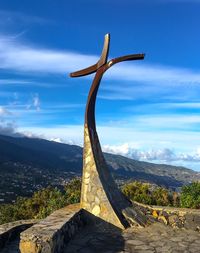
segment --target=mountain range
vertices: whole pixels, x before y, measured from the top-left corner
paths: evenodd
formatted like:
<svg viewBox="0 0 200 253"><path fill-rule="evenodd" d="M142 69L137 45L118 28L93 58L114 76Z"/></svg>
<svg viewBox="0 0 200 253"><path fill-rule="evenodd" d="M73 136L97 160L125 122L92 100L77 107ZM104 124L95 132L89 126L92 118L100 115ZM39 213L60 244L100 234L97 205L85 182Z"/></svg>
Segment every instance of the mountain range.
<svg viewBox="0 0 200 253"><path fill-rule="evenodd" d="M0 201L5 202L5 195L14 194L10 199L13 200L18 194L26 195L30 195L32 191L50 184L58 185L62 182L75 175L80 176L82 169L82 148L79 146L60 143L42 139L22 137L13 137L2 135L0 135ZM109 168L115 179L123 182L129 180L137 180L146 181L172 189L176 189L195 180L200 180L200 173L184 167L180 167L163 164L155 164L141 161L137 161L123 156L105 153L105 157Z"/></svg>

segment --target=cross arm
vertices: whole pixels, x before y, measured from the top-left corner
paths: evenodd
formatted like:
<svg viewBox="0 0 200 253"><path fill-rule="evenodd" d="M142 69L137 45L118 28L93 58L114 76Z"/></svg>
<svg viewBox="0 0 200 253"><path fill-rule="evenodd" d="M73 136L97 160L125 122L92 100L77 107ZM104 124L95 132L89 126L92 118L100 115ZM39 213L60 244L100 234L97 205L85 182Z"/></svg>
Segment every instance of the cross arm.
<svg viewBox="0 0 200 253"><path fill-rule="evenodd" d="M98 67L99 68L107 62L108 55L109 51L110 37L110 35L108 34L106 34L104 40L104 44L101 56L98 62L95 64L87 68L71 73L70 72L70 77L78 77L88 75L93 73L97 71Z"/></svg>
<svg viewBox="0 0 200 253"><path fill-rule="evenodd" d="M95 64L87 68L71 73L70 72L70 77L79 77L91 74L95 72L96 72L98 64Z"/></svg>
<svg viewBox="0 0 200 253"><path fill-rule="evenodd" d="M108 68L117 63L124 61L139 60L143 60L145 56L145 54L132 54L130 55L123 56L116 58L115 58L111 60L107 63Z"/></svg>

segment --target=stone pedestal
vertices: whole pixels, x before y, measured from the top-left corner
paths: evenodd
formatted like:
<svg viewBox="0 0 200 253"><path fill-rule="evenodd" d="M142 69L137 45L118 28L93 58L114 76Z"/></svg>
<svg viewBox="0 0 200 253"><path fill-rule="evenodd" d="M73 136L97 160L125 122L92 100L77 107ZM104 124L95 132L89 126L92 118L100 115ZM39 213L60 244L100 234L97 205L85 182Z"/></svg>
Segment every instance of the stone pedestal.
<svg viewBox="0 0 200 253"><path fill-rule="evenodd" d="M83 166L82 188L81 197L81 207L90 213L100 218L105 221L114 225L122 229L128 227L130 223L135 223L139 225L144 225L145 219L139 211L132 209L132 204L121 192L118 188L111 175L107 167L106 162L102 153L97 134L93 129L89 129L86 123L84 130L84 143Z"/></svg>

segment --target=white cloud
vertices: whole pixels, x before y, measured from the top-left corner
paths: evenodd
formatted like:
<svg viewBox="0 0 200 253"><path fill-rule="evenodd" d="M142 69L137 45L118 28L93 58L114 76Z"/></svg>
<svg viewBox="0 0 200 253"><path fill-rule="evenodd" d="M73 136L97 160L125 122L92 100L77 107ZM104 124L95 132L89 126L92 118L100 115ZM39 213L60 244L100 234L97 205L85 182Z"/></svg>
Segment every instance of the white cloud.
<svg viewBox="0 0 200 253"><path fill-rule="evenodd" d="M23 135L17 132L17 127L15 122L13 121L7 121L1 118L0 119L0 133L1 135L16 136L21 136Z"/></svg>
<svg viewBox="0 0 200 253"><path fill-rule="evenodd" d="M76 143L72 140L66 140L59 138L52 138L48 140L60 143L63 143L71 145L77 145L82 146L82 144L80 143Z"/></svg>
<svg viewBox="0 0 200 253"><path fill-rule="evenodd" d="M97 61L99 57L94 55L85 55L78 53L66 51L61 51L43 48L34 47L29 45L25 45L17 41L1 35L0 44L0 68L3 69L13 70L19 72L54 73L64 74L69 72L78 70L89 66ZM187 69L166 66L154 65L150 65L143 62L135 63L123 63L112 68L106 73L105 77L106 79L130 81L146 82L171 84L172 85L183 83L195 84L200 83L200 72Z"/></svg>
<svg viewBox="0 0 200 253"><path fill-rule="evenodd" d="M134 159L144 161L164 162L167 163L177 161L200 162L200 152L199 148L194 152L189 154L185 153L178 153L168 148L156 149L145 150L133 148L131 144L127 143L124 143L124 144L116 146L117 145L111 146L107 145L103 146L103 151L105 152L122 155Z"/></svg>
<svg viewBox="0 0 200 253"><path fill-rule="evenodd" d="M199 109L200 107L200 103L198 102L188 102L184 103L172 103L158 104L158 106L161 106L169 108L171 107L172 108L177 108L192 109Z"/></svg>
<svg viewBox="0 0 200 253"><path fill-rule="evenodd" d="M130 144L126 143L125 143L121 145L116 146L118 145L104 145L103 147L103 151L106 152L110 153L119 154L127 156L128 156L131 150L131 152L134 150L131 146L130 148Z"/></svg>
<svg viewBox="0 0 200 253"><path fill-rule="evenodd" d="M6 108L2 106L0 106L0 134L5 135L18 136L19 134L17 132L17 127L15 122L12 117L13 117L13 113L9 110Z"/></svg>
<svg viewBox="0 0 200 253"><path fill-rule="evenodd" d="M40 102L39 95L37 94L35 94L33 98L33 105L36 109L38 112L40 109Z"/></svg>
<svg viewBox="0 0 200 253"><path fill-rule="evenodd" d="M0 79L0 85L4 85L13 84L11 85L16 84L14 85L19 84L29 84L33 82L24 80L17 79Z"/></svg>
<svg viewBox="0 0 200 253"><path fill-rule="evenodd" d="M60 140L65 143L74 144L76 144L82 146L83 144L82 139L83 141L83 126L81 125L67 125L65 126L43 127L21 127L19 128L19 132L29 137L35 137L44 138L50 140L56 140L54 139Z"/></svg>
<svg viewBox="0 0 200 253"><path fill-rule="evenodd" d="M97 58L94 56L89 56L68 52L52 50L45 49L27 46L23 45L19 43L14 40L7 39L3 36L0 41L0 68L14 70L20 72L58 73L67 74L67 72L76 70L77 68L81 68L86 65L90 65L97 61Z"/></svg>
<svg viewBox="0 0 200 253"><path fill-rule="evenodd" d="M40 111L40 101L39 94L36 93L32 95L31 103L28 104L27 107L28 110L32 108L33 108L37 111Z"/></svg>
<svg viewBox="0 0 200 253"><path fill-rule="evenodd" d="M142 82L153 82L158 83L162 82L166 83L170 83L173 85L176 83L190 83L188 84L196 83L200 83L200 72L195 72L188 69L178 68L168 66L152 65L145 64L145 62L142 62L138 63L132 63L130 64L124 63L120 65L116 65L115 67L110 69L110 71L106 74L107 78L111 78L119 80L132 80Z"/></svg>
<svg viewBox="0 0 200 253"><path fill-rule="evenodd" d="M5 116L12 115L12 113L5 108L1 106L0 107L0 116Z"/></svg>
<svg viewBox="0 0 200 253"><path fill-rule="evenodd" d="M127 143L117 146L111 146L107 145L103 146L103 150L110 153L123 155L138 160L143 160L150 161L155 160L164 161L168 162L173 160L177 160L177 158L173 152L173 151L167 148L160 149L154 150L156 149L146 150L142 150L134 148L133 147L131 144Z"/></svg>
<svg viewBox="0 0 200 253"><path fill-rule="evenodd" d="M58 142L59 143L63 143L64 141L60 138L51 138L50 141Z"/></svg>

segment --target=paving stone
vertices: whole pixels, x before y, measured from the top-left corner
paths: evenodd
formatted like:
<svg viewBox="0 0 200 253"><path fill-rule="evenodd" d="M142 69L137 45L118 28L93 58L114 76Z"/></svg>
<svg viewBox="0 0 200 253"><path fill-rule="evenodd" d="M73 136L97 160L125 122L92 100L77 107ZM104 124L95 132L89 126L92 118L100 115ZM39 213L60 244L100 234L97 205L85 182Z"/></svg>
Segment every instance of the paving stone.
<svg viewBox="0 0 200 253"><path fill-rule="evenodd" d="M170 241L179 242L180 242L184 239L180 237L175 237L170 239L172 240Z"/></svg>
<svg viewBox="0 0 200 253"><path fill-rule="evenodd" d="M139 245L143 245L145 243L139 240L128 240L127 239L126 244L137 245L135 246Z"/></svg>
<svg viewBox="0 0 200 253"><path fill-rule="evenodd" d="M137 250L153 250L153 247L146 245L142 244L144 245L135 246L134 248Z"/></svg>

